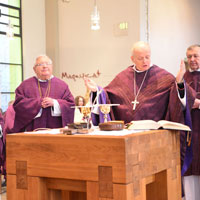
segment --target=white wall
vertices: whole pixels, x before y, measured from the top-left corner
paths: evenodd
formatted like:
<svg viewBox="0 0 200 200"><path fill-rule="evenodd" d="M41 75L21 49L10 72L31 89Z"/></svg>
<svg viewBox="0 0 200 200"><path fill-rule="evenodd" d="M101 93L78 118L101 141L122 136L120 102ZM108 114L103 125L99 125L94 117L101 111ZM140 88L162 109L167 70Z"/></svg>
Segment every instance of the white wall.
<svg viewBox="0 0 200 200"><path fill-rule="evenodd" d="M52 60L54 65L53 70L54 75L59 77L60 76L59 53L59 30L58 11L58 2L60 1L54 0L45 0L45 14L46 20L45 18L46 24L46 53Z"/></svg>
<svg viewBox="0 0 200 200"><path fill-rule="evenodd" d="M144 39L146 26L144 17L145 13L143 6L146 0L97 0L98 8L100 12L101 22L101 29L98 31L90 31L90 16L93 9L93 1L79 0L70 0L70 3L65 3L60 0L46 0L46 6L51 7L54 2L57 9L51 8L50 14L46 14L47 30L45 34L45 0L22 0L24 64L24 72L25 78L32 76L33 72L32 68L35 57L39 54L48 52L55 62L55 68L54 72L56 76L61 77L61 72L66 72L70 74L94 73L99 69L102 74L99 79L93 79L99 84L104 86L119 72L131 64L130 57L130 50L134 42L140 39ZM185 57L185 53L186 49L190 44L199 43L200 28L200 0L149 0L149 4L150 44L152 48L152 62L166 69L176 75L178 70L180 59ZM69 85L72 92L75 96L79 94L84 95L86 91L82 80L78 79L77 82L63 78ZM114 25L125 20L129 23L129 27L127 36L115 36L113 30ZM47 28L53 28L54 33ZM52 27L47 26L51 23ZM47 37L47 46L45 41Z"/></svg>
<svg viewBox="0 0 200 200"><path fill-rule="evenodd" d="M41 54L45 54L46 52L45 20L45 5L44 0L22 0L22 28L23 46L23 50L24 72L24 79L28 78L34 75L33 68L34 63L37 56Z"/></svg>
<svg viewBox="0 0 200 200"><path fill-rule="evenodd" d="M150 44L152 48L152 59L153 63L158 65L161 67L166 69L175 75L178 71L181 59L185 58L185 54L187 47L193 44L200 43L199 37L200 35L200 0L150 0L149 18L150 16Z"/></svg>
<svg viewBox="0 0 200 200"><path fill-rule="evenodd" d="M94 1L71 0L71 3L64 3L60 0L58 5L59 11L59 52L60 60L59 58L61 72L66 72L70 74L79 74L86 73L93 74L98 70L102 73L98 79L94 79L99 85L105 86L119 72L131 64L130 57L130 52L133 42L139 40L140 34L139 13L140 15L139 1L135 0L105 0L97 1L97 5L100 13L100 21L101 29L97 31L90 30L90 17L93 10ZM79 95L84 95L86 90L82 79L78 79L77 81L64 79L70 86L70 88L74 96ZM114 31L114 25L121 22L128 22L128 34L125 36L115 36Z"/></svg>

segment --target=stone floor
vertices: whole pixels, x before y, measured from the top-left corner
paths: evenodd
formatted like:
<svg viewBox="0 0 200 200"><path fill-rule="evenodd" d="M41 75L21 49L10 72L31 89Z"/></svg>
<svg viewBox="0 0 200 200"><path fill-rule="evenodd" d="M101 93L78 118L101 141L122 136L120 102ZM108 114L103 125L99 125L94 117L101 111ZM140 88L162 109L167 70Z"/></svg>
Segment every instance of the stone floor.
<svg viewBox="0 0 200 200"><path fill-rule="evenodd" d="M6 200L7 199L6 194L6 187L2 187L2 190L0 194L0 200Z"/></svg>
<svg viewBox="0 0 200 200"><path fill-rule="evenodd" d="M6 200L7 199L6 190L6 186L5 186L1 188L0 195L0 200ZM1 185L4 181L4 179L2 175L0 175L0 183Z"/></svg>

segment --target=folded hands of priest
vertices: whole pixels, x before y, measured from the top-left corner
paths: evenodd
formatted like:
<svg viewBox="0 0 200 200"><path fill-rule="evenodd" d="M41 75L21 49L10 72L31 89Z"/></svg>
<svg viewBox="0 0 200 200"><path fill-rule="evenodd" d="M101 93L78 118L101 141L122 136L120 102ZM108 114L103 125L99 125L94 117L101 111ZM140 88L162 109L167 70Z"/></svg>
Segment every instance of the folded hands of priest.
<svg viewBox="0 0 200 200"><path fill-rule="evenodd" d="M53 99L49 97L45 97L45 99L44 97L41 104L42 108L45 108L50 107L54 105Z"/></svg>

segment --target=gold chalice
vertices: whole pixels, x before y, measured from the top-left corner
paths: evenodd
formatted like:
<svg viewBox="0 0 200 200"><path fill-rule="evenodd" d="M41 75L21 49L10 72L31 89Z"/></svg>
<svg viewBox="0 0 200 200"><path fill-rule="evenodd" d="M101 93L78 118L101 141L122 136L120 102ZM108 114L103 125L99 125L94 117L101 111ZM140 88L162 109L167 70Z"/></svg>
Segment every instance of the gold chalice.
<svg viewBox="0 0 200 200"><path fill-rule="evenodd" d="M108 115L110 111L110 105L108 104L102 104L104 105L100 105L100 110L104 115L104 122L108 122L107 118L108 118L107 114Z"/></svg>

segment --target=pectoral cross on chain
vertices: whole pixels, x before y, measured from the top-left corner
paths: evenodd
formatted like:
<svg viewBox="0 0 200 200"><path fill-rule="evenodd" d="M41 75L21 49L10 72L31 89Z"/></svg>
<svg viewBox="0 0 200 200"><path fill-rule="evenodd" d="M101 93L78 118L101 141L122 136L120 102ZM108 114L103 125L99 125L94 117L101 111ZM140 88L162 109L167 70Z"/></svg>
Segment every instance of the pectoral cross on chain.
<svg viewBox="0 0 200 200"><path fill-rule="evenodd" d="M133 110L137 109L136 108L136 104L140 104L139 103L136 98L135 100L131 102L133 105Z"/></svg>

